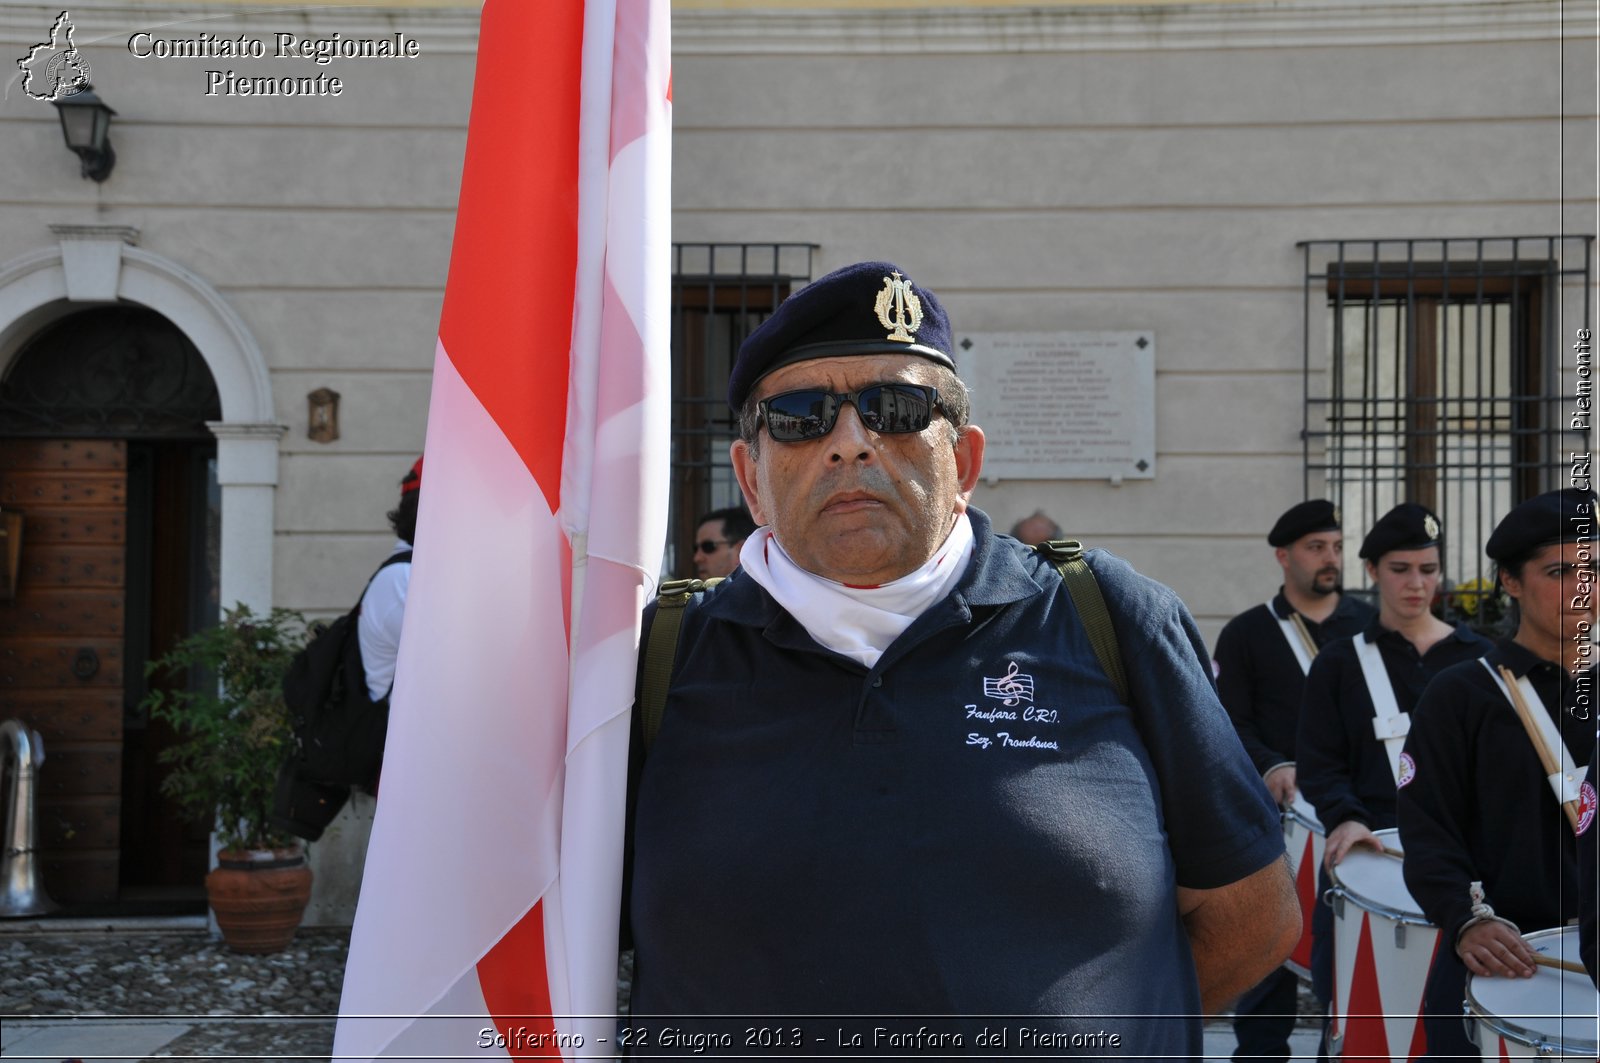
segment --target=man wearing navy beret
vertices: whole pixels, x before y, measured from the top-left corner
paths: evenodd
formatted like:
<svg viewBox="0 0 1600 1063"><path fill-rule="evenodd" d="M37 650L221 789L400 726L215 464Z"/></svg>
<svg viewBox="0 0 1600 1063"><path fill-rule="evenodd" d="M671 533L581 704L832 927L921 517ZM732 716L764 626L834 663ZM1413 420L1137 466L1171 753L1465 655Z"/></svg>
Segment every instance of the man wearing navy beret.
<svg viewBox="0 0 1600 1063"><path fill-rule="evenodd" d="M738 1053L900 1054L1068 1051L1129 1057L1199 1056L1202 1019L1271 971L1291 950L1301 925L1275 808L1228 724L1193 620L1173 593L1100 550L1087 555L1108 607L1132 695L1124 702L1101 667L1072 599L1050 561L1002 534L968 500L981 471L985 443L953 364L950 325L940 301L895 264L871 261L838 270L794 294L742 345L728 385L741 436L732 446L733 468L759 530L744 542L740 568L686 611L663 720L639 771L633 808L629 921L636 952L633 1017L669 1016L673 1045L695 1030L703 1047Z"/></svg>
<svg viewBox="0 0 1600 1063"><path fill-rule="evenodd" d="M1296 741L1305 677L1320 648L1332 640L1358 633L1373 617L1372 607L1342 593L1343 534L1339 509L1325 498L1295 503L1279 517L1266 536L1284 578L1276 596L1230 619L1216 640L1214 662L1219 695L1247 752L1276 802L1287 809L1297 803ZM1290 1056L1290 1036L1297 1020L1298 976L1288 966L1272 973L1236 1005L1234 1025L1237 1043L1232 1059L1285 1060ZM1325 1006L1332 992L1332 948L1321 948L1314 954L1297 957L1312 977L1313 988ZM1304 912L1308 928L1313 919L1331 929L1332 910L1323 904ZM1309 814L1310 802L1300 801L1301 812Z"/></svg>

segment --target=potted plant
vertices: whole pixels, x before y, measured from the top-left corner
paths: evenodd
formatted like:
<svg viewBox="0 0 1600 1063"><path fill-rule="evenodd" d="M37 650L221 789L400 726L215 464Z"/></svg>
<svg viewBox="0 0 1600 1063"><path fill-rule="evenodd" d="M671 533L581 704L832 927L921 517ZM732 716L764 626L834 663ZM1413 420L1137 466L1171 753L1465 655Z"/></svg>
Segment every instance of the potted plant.
<svg viewBox="0 0 1600 1063"><path fill-rule="evenodd" d="M278 608L261 617L241 603L227 612L218 624L198 631L146 667L147 678L162 673L178 681L168 689L151 689L140 705L173 728L178 738L160 757L169 770L161 789L190 813L213 822L219 848L218 865L206 878L208 900L227 945L240 952L275 952L287 946L299 924L310 893L311 873L298 840L270 826L275 777L293 738L281 691L284 672L307 638L305 619L297 611Z"/></svg>

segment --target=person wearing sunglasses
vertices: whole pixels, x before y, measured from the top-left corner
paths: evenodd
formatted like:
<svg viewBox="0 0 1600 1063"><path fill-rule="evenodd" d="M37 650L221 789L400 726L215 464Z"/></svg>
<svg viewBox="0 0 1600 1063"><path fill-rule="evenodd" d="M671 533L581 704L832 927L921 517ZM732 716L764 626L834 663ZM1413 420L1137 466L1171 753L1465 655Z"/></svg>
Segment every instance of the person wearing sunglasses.
<svg viewBox="0 0 1600 1063"><path fill-rule="evenodd" d="M660 727L638 759L631 808L627 929L635 950L634 1015L670 1015L673 1031L732 1038L727 1051L749 1053L745 1026L717 1016L771 1016L758 1045L805 1053L982 1051L1004 1035L1012 1051L1090 1047L1128 1057L1200 1056L1202 1010L1216 1010L1278 965L1296 943L1300 922L1276 809L1237 740L1212 686L1208 657L1189 613L1173 593L1101 550L1088 553L1128 667L1130 705L1108 680L1059 573L1048 559L996 531L970 498L983 466L984 439L954 366L951 325L938 298L889 262L866 262L828 274L794 294L742 343L729 380L729 402L740 423L732 466L758 529L742 547L740 568L686 608Z"/></svg>
<svg viewBox="0 0 1600 1063"><path fill-rule="evenodd" d="M703 579L728 576L739 565L739 550L746 538L757 528L743 507L736 506L711 511L701 516L696 530L693 554L693 562L696 578Z"/></svg>

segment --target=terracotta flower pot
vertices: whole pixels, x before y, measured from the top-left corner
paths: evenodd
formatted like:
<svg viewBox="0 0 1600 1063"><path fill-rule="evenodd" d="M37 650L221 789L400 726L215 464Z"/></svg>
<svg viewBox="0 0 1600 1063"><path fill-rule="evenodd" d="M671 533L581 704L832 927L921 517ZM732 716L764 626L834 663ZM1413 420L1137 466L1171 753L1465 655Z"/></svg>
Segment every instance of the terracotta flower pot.
<svg viewBox="0 0 1600 1063"><path fill-rule="evenodd" d="M300 923L310 895L312 873L300 849L281 849L262 851L231 850L218 853L218 866L206 878L208 899L226 944L235 951L246 953L270 953L280 951L290 943Z"/></svg>

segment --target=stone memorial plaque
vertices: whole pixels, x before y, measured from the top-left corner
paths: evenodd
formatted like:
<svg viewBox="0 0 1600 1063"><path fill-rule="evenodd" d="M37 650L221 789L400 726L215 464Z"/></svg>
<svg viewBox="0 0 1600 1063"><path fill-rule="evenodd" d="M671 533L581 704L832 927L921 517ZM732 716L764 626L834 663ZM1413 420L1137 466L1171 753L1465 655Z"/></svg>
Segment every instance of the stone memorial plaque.
<svg viewBox="0 0 1600 1063"><path fill-rule="evenodd" d="M1102 332L974 333L962 335L955 346L959 372L973 391L972 420L985 430L987 441L982 477L987 481L1009 479L1151 479L1155 473L1154 332Z"/></svg>

